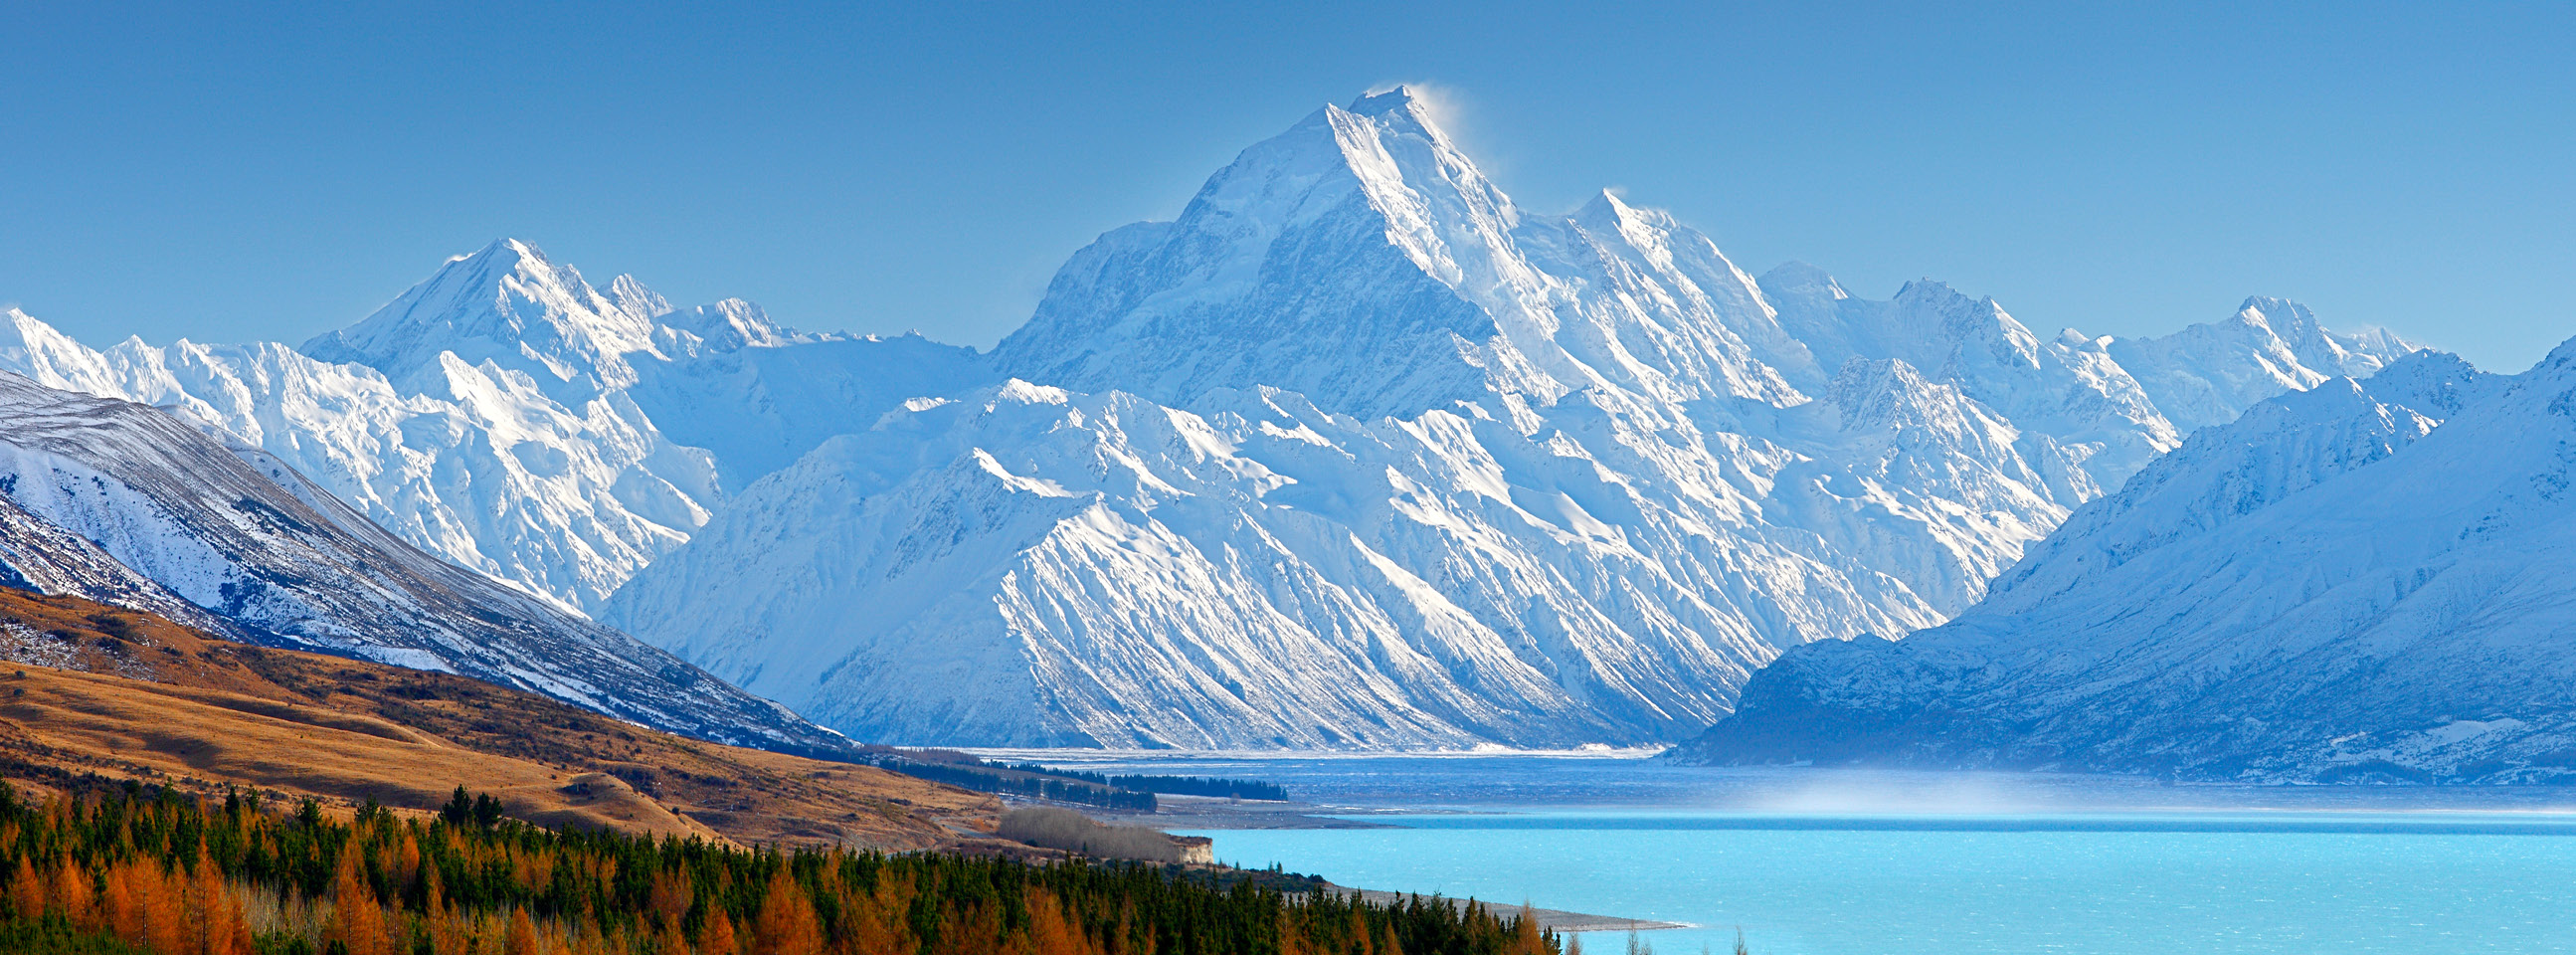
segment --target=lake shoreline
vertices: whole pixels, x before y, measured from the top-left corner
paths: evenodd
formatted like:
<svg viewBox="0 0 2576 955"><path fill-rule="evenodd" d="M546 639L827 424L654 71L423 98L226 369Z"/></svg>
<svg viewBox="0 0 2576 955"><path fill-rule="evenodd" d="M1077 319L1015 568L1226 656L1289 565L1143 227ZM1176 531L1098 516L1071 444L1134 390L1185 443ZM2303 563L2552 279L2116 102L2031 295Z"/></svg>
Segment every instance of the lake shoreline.
<svg viewBox="0 0 2576 955"><path fill-rule="evenodd" d="M1690 924L1590 914L1530 906L1527 911L1541 929L1558 933L1639 932L1695 928ZM1355 891L1369 902L1381 905L1394 905L1413 899L1462 907L1472 902L1483 905L1499 916L1510 916L1522 908L1478 899L1457 899L1379 890L1353 889L1328 883L1327 891L1347 896Z"/></svg>
<svg viewBox="0 0 2576 955"><path fill-rule="evenodd" d="M1091 816L1116 825L1147 826L1168 831L1350 830L1402 828L1343 816L1398 815L1420 819L1424 811L1328 806L1300 801L1233 800L1207 797L1163 796L1163 807L1155 813L1103 812L1094 807L1081 807ZM1559 933L1640 932L1692 928L1687 924L1530 906L1529 914L1542 929ZM1459 906L1475 901L1506 917L1521 907L1490 900L1448 898L1427 894L1351 887L1326 882L1322 891L1345 896L1356 893L1373 904L1389 905L1416 898Z"/></svg>
<svg viewBox="0 0 2576 955"><path fill-rule="evenodd" d="M1248 830L1271 829L1354 829L1383 828L1386 824L1367 821L1364 816L1424 815L1425 810L1327 805L1300 800L1272 801L1165 795L1158 796L1159 808L1152 812L1119 811L1090 806L1078 807L1104 822L1167 829Z"/></svg>
<svg viewBox="0 0 2576 955"><path fill-rule="evenodd" d="M1212 837L1215 857L1235 865L1308 873L1334 884L1481 900L1507 914L1523 899L1566 913L1539 922L1598 951L1615 951L1629 929L1665 952L1730 949L1739 927L1755 949L1782 955L1968 955L2049 950L2144 955L2184 948L2264 955L2413 955L2422 951L2576 952L2576 788L2173 785L2124 777L1799 768L1678 767L1659 760L1524 756L1273 758L1173 756L1116 761L1058 755L1083 770L1258 779L1285 786L1291 802L1166 798L1163 814L1125 814L1121 821Z"/></svg>

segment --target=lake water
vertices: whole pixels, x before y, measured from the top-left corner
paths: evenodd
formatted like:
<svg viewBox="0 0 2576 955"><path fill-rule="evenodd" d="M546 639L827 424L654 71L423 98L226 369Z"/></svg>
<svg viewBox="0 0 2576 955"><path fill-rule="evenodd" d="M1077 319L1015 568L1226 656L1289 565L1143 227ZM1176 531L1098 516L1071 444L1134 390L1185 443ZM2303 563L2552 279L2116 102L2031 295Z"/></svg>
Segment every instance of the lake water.
<svg viewBox="0 0 2576 955"><path fill-rule="evenodd" d="M1788 955L1891 955L1895 953L2369 953L2576 952L2576 813L2576 793L2553 789L2488 790L2186 786L2104 777L1683 768L1640 759L1562 756L1294 759L1052 754L1019 754L1074 768L1266 778L1289 786L1295 795L1391 828L1208 831L1221 861L1320 875L1342 884L1686 923L1696 927L1640 935L1662 955L1727 950L1740 926L1754 951ZM1593 955L1622 952L1626 937L1586 936Z"/></svg>

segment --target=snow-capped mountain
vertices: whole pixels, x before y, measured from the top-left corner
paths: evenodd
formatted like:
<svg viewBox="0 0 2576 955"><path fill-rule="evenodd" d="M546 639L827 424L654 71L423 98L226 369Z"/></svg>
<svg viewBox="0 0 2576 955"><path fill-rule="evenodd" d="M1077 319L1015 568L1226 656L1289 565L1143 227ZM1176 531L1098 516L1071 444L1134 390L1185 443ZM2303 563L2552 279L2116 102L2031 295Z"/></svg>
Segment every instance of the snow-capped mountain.
<svg viewBox="0 0 2576 955"><path fill-rule="evenodd" d="M1785 647L1930 626L1971 605L2030 542L2182 440L2144 381L2177 394L2210 375L2198 413L2329 379L2300 356L2386 362L2409 349L2393 338L2320 337L2340 353L2287 342L2259 320L2125 363L2114 339L2035 335L1995 304L1925 281L1884 302L1853 298L1819 270L1793 265L1754 280L1699 233L1606 193L1568 217L1525 213L1489 181L1402 89L1322 109L1214 175L1175 221L1112 230L1067 262L1032 319L991 356L1004 382L923 395L746 487L694 538L628 580L601 616L841 730L906 742L1221 747L1540 745L1674 740L1728 712L1746 675ZM2279 371L2270 387L2237 374L2239 364Z"/></svg>
<svg viewBox="0 0 2576 955"><path fill-rule="evenodd" d="M773 323L757 305L738 299L678 310L630 276L618 276L602 294L569 266L553 263L528 243L504 238L449 265L356 325L309 339L299 350L318 359L372 367L394 381L403 393L448 396L461 392L450 365L502 370L495 376L527 381L559 406L711 453L716 486L735 489L794 460L826 437L863 428L906 398L964 388L989 375L973 350L928 342L916 335L893 339L796 331ZM681 472L667 481L701 505L719 504L722 491L706 485L697 466L653 462L649 473ZM684 536L704 515L676 515L661 526Z"/></svg>
<svg viewBox="0 0 2576 955"><path fill-rule="evenodd" d="M203 345L184 340L159 348L131 339L103 352L92 351L15 310L0 316L0 365L52 387L155 405L271 452L374 521L414 544L462 565L574 609L604 596L636 568L683 541L722 499L708 455L663 439L640 414L614 397L567 405L547 395L531 377L488 361L475 365L447 352L407 377L436 382L435 393L410 392L373 368L318 361L280 344Z"/></svg>
<svg viewBox="0 0 2576 955"><path fill-rule="evenodd" d="M2563 544L2576 529L2567 498L2576 450L2576 341L2511 379L2477 373L2450 355L2416 354L2359 381L2341 378L2261 403L2233 423L2204 429L2109 497L2085 506L1957 620L1903 639L1798 648L1756 676L1736 713L1678 754L1711 763L1799 760L2080 768L2271 780L2395 779L2499 782L2564 780L2576 745L2576 640L2576 564Z"/></svg>
<svg viewBox="0 0 2576 955"><path fill-rule="evenodd" d="M385 532L263 450L249 445L228 448L171 415L132 403L47 388L15 373L0 372L0 558L10 584L161 612L230 636L453 672L535 691L643 724L739 744L831 749L846 741L645 644L415 549Z"/></svg>
<svg viewBox="0 0 2576 955"><path fill-rule="evenodd" d="M0 365L49 386L165 407L227 443L261 450L350 507L317 509L355 534L373 527L571 612L588 612L843 729L912 742L1224 746L1428 746L1670 741L1725 715L1749 672L1787 646L1933 626L1975 603L2031 542L2205 425L2276 394L2375 369L2412 349L2386 334L2334 335L2294 304L2254 298L2232 319L2145 341L2033 333L1995 303L1922 280L1882 302L1852 296L1823 271L1793 262L1754 279L1696 230L1605 193L1568 216L1520 210L1401 89L1320 110L1217 172L1177 219L1111 231L1066 263L1030 322L988 355L924 340L792 332L740 299L678 309L625 275L600 288L516 239L458 257L367 319L301 345L84 347L14 309L0 322Z"/></svg>
<svg viewBox="0 0 2576 955"><path fill-rule="evenodd" d="M2346 335L2324 329L2305 306L2278 298L2247 299L2235 315L2221 322L2198 324L2161 338L2123 339L2107 342L2109 351L2123 366L2136 369L2138 383L2167 418L2183 431L2233 421L2250 406L2286 391L2312 388L2330 376L2369 377L2394 358L2413 350L2381 329Z"/></svg>
<svg viewBox="0 0 2576 955"><path fill-rule="evenodd" d="M1763 650L1744 622L1692 593L1714 575L1675 580L1630 543L1650 532L1631 495L1581 459L1489 456L1499 422L1446 412L1369 424L1324 413L1290 392L1209 394L1235 410L1186 413L1122 393L1090 396L1015 381L954 401L925 401L863 434L840 437L749 491L694 545L648 568L613 600L607 616L834 726L879 738L1209 747L1463 745L1482 740L1540 743L1626 737L1629 725L1683 725L1718 713L1714 688L1743 679L1739 663ZM1524 605L1551 630L1495 627L1474 610ZM1815 592L1807 600L1860 616L1878 613L1866 598ZM1644 608L1674 619L1641 625Z"/></svg>
<svg viewBox="0 0 2576 955"><path fill-rule="evenodd" d="M971 351L921 340L801 334L770 323L757 307L737 300L678 311L623 275L605 296L525 243L505 240L448 262L439 272L351 329L319 337L299 351L280 344L152 346L132 338L102 352L85 347L15 308L0 312L0 366L52 387L159 406L269 451L384 528L423 549L576 611L590 611L634 571L688 538L724 500L725 490L784 465L831 434L860 429L903 399L972 382L977 359Z"/></svg>

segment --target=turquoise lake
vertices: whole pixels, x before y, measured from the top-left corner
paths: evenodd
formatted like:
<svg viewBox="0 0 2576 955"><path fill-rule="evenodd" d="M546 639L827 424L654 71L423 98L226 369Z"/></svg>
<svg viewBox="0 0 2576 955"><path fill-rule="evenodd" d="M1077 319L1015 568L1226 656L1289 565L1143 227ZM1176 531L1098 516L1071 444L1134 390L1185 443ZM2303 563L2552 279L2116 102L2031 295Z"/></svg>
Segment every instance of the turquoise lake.
<svg viewBox="0 0 2576 955"><path fill-rule="evenodd" d="M1564 757L1295 759L1073 758L1058 751L1044 761L1074 768L1226 775L1282 781L1296 794L1386 829L1208 829L1220 861L1319 875L1341 884L1683 923L1696 927L1640 934L1661 955L1728 951L1740 926L1753 952L1777 955L1894 955L1898 953L2365 953L2576 952L2576 814L2558 811L2576 800L2564 790L2467 790L2181 786L2099 777L1686 769L1649 760ZM1626 935L1584 936L1591 955L1624 952Z"/></svg>

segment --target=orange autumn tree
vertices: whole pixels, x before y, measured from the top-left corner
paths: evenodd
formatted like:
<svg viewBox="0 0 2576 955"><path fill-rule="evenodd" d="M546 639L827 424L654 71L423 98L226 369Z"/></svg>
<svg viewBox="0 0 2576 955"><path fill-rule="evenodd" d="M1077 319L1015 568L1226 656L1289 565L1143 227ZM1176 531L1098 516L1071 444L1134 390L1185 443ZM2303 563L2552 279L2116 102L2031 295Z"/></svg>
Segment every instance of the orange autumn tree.
<svg viewBox="0 0 2576 955"><path fill-rule="evenodd" d="M804 888L792 876L788 866L780 866L768 884L755 929L756 946L753 955L825 955L825 943L812 902Z"/></svg>
<svg viewBox="0 0 2576 955"><path fill-rule="evenodd" d="M380 903L361 870L359 853L342 851L334 880L332 921L326 939L343 946L348 955L388 955L384 941L384 915Z"/></svg>

